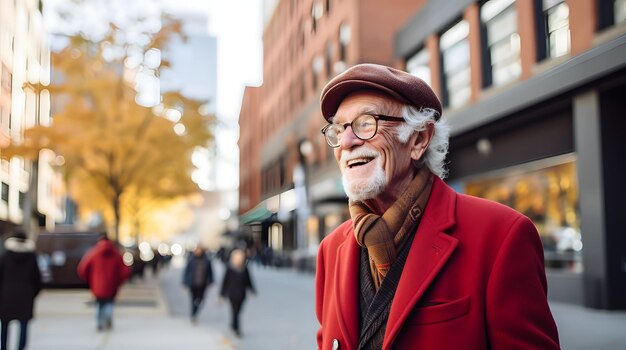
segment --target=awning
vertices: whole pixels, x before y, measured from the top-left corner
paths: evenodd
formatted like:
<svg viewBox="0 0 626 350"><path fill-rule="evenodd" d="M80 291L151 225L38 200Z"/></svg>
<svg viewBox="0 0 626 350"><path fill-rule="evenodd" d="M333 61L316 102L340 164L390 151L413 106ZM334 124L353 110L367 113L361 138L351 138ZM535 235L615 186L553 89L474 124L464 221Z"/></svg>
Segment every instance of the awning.
<svg viewBox="0 0 626 350"><path fill-rule="evenodd" d="M240 216L240 223L245 225L250 224L256 222L260 222L270 217L274 213L266 208L265 203L261 203L261 204L250 210L244 214Z"/></svg>

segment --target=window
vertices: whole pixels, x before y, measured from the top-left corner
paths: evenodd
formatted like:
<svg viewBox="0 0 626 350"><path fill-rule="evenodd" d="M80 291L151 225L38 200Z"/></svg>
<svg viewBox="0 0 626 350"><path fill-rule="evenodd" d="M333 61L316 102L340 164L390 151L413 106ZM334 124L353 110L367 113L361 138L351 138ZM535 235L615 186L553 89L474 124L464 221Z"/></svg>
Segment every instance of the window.
<svg viewBox="0 0 626 350"><path fill-rule="evenodd" d="M339 28L339 61L345 63L347 56L347 48L351 40L351 32L349 24L342 23Z"/></svg>
<svg viewBox="0 0 626 350"><path fill-rule="evenodd" d="M615 0L614 5L614 23L618 23L626 21L626 0Z"/></svg>
<svg viewBox="0 0 626 350"><path fill-rule="evenodd" d="M538 58L539 60L550 57L559 57L569 53L570 49L569 11L569 7L564 0L543 0L541 26L539 29L539 36Z"/></svg>
<svg viewBox="0 0 626 350"><path fill-rule="evenodd" d="M468 39L469 31L469 25L465 20L461 20L441 35L440 40L440 47L443 64L442 63L443 75L442 73L444 87L443 92L443 96L444 105L452 107L457 107L463 105L469 100L470 94L470 84L469 43Z"/></svg>
<svg viewBox="0 0 626 350"><path fill-rule="evenodd" d="M10 92L12 88L12 73L11 73L6 65L2 64L2 74L0 77L0 87Z"/></svg>
<svg viewBox="0 0 626 350"><path fill-rule="evenodd" d="M334 50L333 44L330 40L326 45L325 65L326 75L329 79L332 75L333 52Z"/></svg>
<svg viewBox="0 0 626 350"><path fill-rule="evenodd" d="M312 85L312 87L314 91L317 89L318 85L318 76L322 70L323 68L323 59L319 56L321 55L316 55L313 59L311 63Z"/></svg>
<svg viewBox="0 0 626 350"><path fill-rule="evenodd" d="M598 0L598 28L602 29L625 22L626 22L626 0Z"/></svg>
<svg viewBox="0 0 626 350"><path fill-rule="evenodd" d="M483 58L485 61L484 80L484 86L499 86L517 79L521 73L520 48L520 38L517 32L517 17L514 0L491 0L484 3L481 9L480 14L483 25L484 53Z"/></svg>
<svg viewBox="0 0 626 350"><path fill-rule="evenodd" d="M337 74L343 72L347 67L346 60L347 62L347 49L349 44L351 40L351 32L350 27L347 23L342 23L339 28L338 35L338 39L339 45L338 50L338 58L333 67L334 73Z"/></svg>
<svg viewBox="0 0 626 350"><path fill-rule="evenodd" d="M0 108L0 131L1 131L8 135L9 134L10 120L9 122L10 117L10 113L6 110L1 107Z"/></svg>
<svg viewBox="0 0 626 350"><path fill-rule="evenodd" d="M300 102L304 102L304 101L306 97L306 87L305 83L306 79L304 75L303 74L300 80Z"/></svg>
<svg viewBox="0 0 626 350"><path fill-rule="evenodd" d="M583 246L580 222L578 181L576 175L576 160L545 167L537 168L530 164L513 168L503 169L496 175L492 176L486 175L463 182L459 186L465 193L476 196L493 200L514 208L531 219L537 228L543 243L546 268L563 269L578 273L582 271L582 252Z"/></svg>
<svg viewBox="0 0 626 350"><path fill-rule="evenodd" d="M300 24L300 42L299 40L300 45L300 49L302 49L305 47L306 41L306 25L304 21L301 21Z"/></svg>
<svg viewBox="0 0 626 350"><path fill-rule="evenodd" d="M311 10L312 26L312 31L315 33L317 31L317 27L319 19L322 17L323 13L323 5L318 1L317 1L313 3Z"/></svg>
<svg viewBox="0 0 626 350"><path fill-rule="evenodd" d="M22 210L24 210L26 205L26 193L21 191L19 191L18 200L19 208Z"/></svg>
<svg viewBox="0 0 626 350"><path fill-rule="evenodd" d="M408 72L420 78L425 81L429 85L431 85L431 73L429 65L430 58L429 53L426 48L422 48L416 53L408 58L406 62L406 68Z"/></svg>
<svg viewBox="0 0 626 350"><path fill-rule="evenodd" d="M8 202L9 194L9 186L7 183L3 182L1 184L1 197L2 201L7 202Z"/></svg>

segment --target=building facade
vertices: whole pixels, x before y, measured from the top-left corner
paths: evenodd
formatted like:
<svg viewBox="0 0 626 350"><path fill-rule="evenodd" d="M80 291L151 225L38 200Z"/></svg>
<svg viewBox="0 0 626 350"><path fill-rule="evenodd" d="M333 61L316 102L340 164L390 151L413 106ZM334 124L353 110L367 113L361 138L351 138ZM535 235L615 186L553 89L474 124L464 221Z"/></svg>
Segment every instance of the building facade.
<svg viewBox="0 0 626 350"><path fill-rule="evenodd" d="M348 67L361 62L373 62L390 65L396 64L391 37L425 1L397 0L381 2L349 0L306 1L284 0L275 4L264 29L263 82L261 88L249 88L245 91L240 118L240 220L254 235L256 244L267 245L279 251L291 251L302 257L312 257L321 238L347 217L346 199L331 152L319 132L324 123L319 110L319 96L322 88L328 80Z"/></svg>
<svg viewBox="0 0 626 350"><path fill-rule="evenodd" d="M618 165L624 145L618 134L625 124L618 116L625 105L626 80L626 0L492 0L481 2L460 0L445 2L430 1L395 37L395 54L405 60L407 69L419 75L426 71L445 106L444 115L452 126L448 182L459 191L499 201L529 216L537 226L543 240L551 298L597 308L626 309L626 237L618 220L621 195L626 194L624 165Z"/></svg>
<svg viewBox="0 0 626 350"><path fill-rule="evenodd" d="M303 173L307 221L303 231L310 248L347 217L346 204L334 159L318 131L324 122L319 113L319 90L324 83L345 68L361 62L385 63L412 72L429 83L444 103L443 116L452 127L447 182L458 191L495 200L515 208L534 220L544 243L550 299L605 309L626 309L626 237L619 221L622 195L626 195L626 172L620 155L625 146L619 135L625 120L619 117L626 93L626 0L454 0L418 2L398 15L389 4L377 9L364 9L370 2L330 1L308 2L304 9L281 0L266 30L264 83L256 107L247 107L250 129L241 128L241 142L253 142L244 156L260 160L258 164L242 163L240 198L258 187L255 197L240 208L243 223L265 223L255 230L271 245L272 226L285 223L280 206L286 201L294 215L292 240L298 240L298 200L284 194L290 190L298 194L297 174ZM397 26L385 33L371 32L386 26L379 21L393 17ZM322 37L318 34L335 32L335 36ZM323 15L316 21L317 6ZM302 35L299 41L288 37ZM259 134L254 142L249 135ZM297 50L302 42L306 50ZM367 20L358 16L369 14Z"/></svg>
<svg viewBox="0 0 626 350"><path fill-rule="evenodd" d="M47 125L50 121L50 93L45 89L38 89L37 86L47 86L50 81L50 50L41 10L41 2L36 0L18 1L0 0L0 146L5 146L12 142L19 142L23 139L24 130L35 125ZM50 165L54 160L54 153L42 151L37 161L28 161L19 157L14 157L9 160L0 160L0 179L1 183L0 210L0 232L4 233L16 225L23 225L31 229L38 227L53 228L56 219L61 215L59 201L62 190L62 181L55 173Z"/></svg>

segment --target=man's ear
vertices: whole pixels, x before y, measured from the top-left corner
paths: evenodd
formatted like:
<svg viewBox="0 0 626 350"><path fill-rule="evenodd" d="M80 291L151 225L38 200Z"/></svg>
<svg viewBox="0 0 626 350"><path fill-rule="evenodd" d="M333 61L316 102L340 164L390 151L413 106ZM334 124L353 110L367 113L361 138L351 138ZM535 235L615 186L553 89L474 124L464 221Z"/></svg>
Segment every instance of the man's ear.
<svg viewBox="0 0 626 350"><path fill-rule="evenodd" d="M420 160L426 151L431 141L434 134L434 123L427 123L424 130L418 132L414 134L412 142L411 151L411 158L416 161Z"/></svg>

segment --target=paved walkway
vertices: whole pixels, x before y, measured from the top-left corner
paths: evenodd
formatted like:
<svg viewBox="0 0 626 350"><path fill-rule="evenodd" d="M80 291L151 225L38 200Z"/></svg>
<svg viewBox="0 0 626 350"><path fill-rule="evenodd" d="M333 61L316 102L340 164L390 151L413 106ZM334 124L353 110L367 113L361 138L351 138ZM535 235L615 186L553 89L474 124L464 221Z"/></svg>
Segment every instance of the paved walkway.
<svg viewBox="0 0 626 350"><path fill-rule="evenodd" d="M626 350L626 311L615 311L597 310L570 304L553 302L549 303L557 325L562 349L567 350Z"/></svg>
<svg viewBox="0 0 626 350"><path fill-rule="evenodd" d="M275 349L271 346L251 347L228 333L222 333L219 328L202 322L192 326L187 317L175 317L170 315L158 281L149 278L142 282L127 283L122 289L114 312L114 329L109 332L96 332L95 311L90 294L87 290L43 290L36 302L36 317L30 324L28 350L128 350L148 349L153 350L190 350L201 349L230 350L234 349L247 350ZM573 350L626 349L626 312L594 310L568 304L550 303L556 320L563 350ZM10 326L10 349L16 349L18 324L14 321ZM266 273L284 274L284 271L271 271ZM275 336L285 336L278 331Z"/></svg>
<svg viewBox="0 0 626 350"><path fill-rule="evenodd" d="M43 290L36 303L36 318L30 323L28 349L33 350L83 350L96 349L100 350L111 349L121 350L130 349L170 350L175 349L209 349L224 350L237 349L236 339L231 339L206 325L192 325L188 319L170 317L156 280L148 279L142 282L127 283L121 290L114 312L112 331L99 332L96 330L95 309L89 291L72 289L66 290ZM18 324L13 322L10 342L16 343Z"/></svg>

